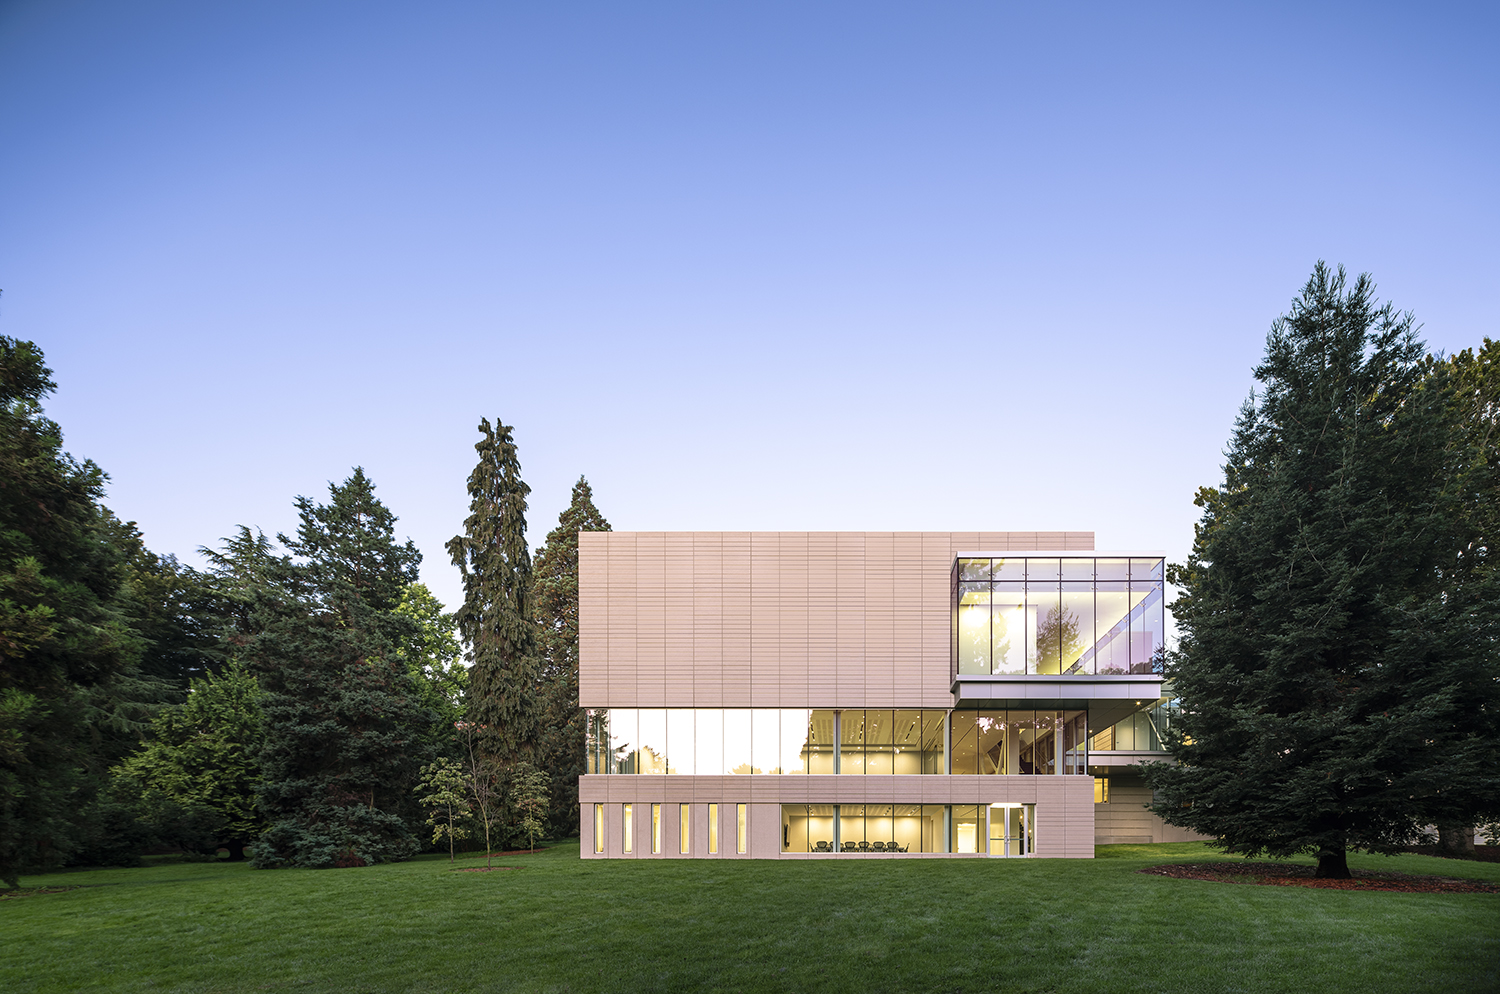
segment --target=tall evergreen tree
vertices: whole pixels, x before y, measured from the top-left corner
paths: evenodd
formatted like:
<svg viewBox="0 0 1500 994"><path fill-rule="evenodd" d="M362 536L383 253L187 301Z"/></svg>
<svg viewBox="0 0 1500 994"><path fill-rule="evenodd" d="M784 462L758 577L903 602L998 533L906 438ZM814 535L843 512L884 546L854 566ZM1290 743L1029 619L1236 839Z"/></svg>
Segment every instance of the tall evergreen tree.
<svg viewBox="0 0 1500 994"><path fill-rule="evenodd" d="M1319 877L1347 877L1347 850L1392 851L1409 843L1422 826L1444 822L1475 823L1500 802L1500 765L1497 761L1497 607L1485 536L1469 508L1473 455L1448 376L1431 370L1410 318L1375 302L1369 277L1347 281L1320 263L1288 314L1273 323L1265 359L1254 372L1265 392L1243 408L1229 448L1223 485L1201 490L1196 501L1204 510L1191 556L1171 577L1184 591L1173 607L1182 639L1167 668L1184 707L1168 738L1178 765L1147 767L1159 816L1214 837L1231 853L1316 853Z"/></svg>
<svg viewBox="0 0 1500 994"><path fill-rule="evenodd" d="M535 560L535 595L541 665L540 680L541 731L538 746L538 766L550 776L552 786L547 820L550 833L571 834L579 828L578 778L586 771L585 737L586 721L579 703L579 616L578 537L580 532L611 531L611 525L593 504L591 487L582 476L573 487L570 505L560 514L557 526L549 533Z"/></svg>
<svg viewBox="0 0 1500 994"><path fill-rule="evenodd" d="M452 538L446 548L463 576L465 600L455 614L461 636L468 645L469 660L467 719L482 730L478 742L483 754L504 763L534 757L538 722L536 689L538 668L531 561L525 537L528 487L523 481L511 427L481 419L478 429L482 437L475 446L480 458L468 481L470 509L463 534Z"/></svg>
<svg viewBox="0 0 1500 994"><path fill-rule="evenodd" d="M108 722L125 719L133 709L117 683L134 675L145 646L120 595L127 580L127 552L115 540L114 520L101 505L106 475L91 461L78 462L63 450L60 427L43 415L40 401L56 387L39 349L32 343L0 336L0 879L14 886L21 869L53 866L86 844L86 819L106 765L96 761L98 741L109 733Z"/></svg>
<svg viewBox="0 0 1500 994"><path fill-rule="evenodd" d="M331 485L328 505L297 498L300 523L296 537L277 536L295 558L264 563L247 531L241 535L247 556L279 582L284 599L296 610L262 611L264 628L247 636L244 653L262 682L265 744L261 753L260 806L270 825L253 850L254 865L349 865L405 858L418 847L409 823L418 817L410 794L426 752L422 747L435 716L420 704L419 694L400 656L400 646L416 636L416 623L396 611L403 591L416 580L420 555L412 544L394 540L394 517L375 496L373 485L359 467L342 485Z"/></svg>

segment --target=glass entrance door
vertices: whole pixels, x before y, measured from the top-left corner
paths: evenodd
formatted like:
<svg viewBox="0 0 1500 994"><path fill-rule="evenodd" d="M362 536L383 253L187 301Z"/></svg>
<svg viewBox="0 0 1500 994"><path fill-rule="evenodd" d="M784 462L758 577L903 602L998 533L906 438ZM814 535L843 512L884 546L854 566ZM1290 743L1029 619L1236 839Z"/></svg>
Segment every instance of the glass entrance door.
<svg viewBox="0 0 1500 994"><path fill-rule="evenodd" d="M989 835L989 856L1029 856L1034 850L1034 804L1000 804L991 804L988 809Z"/></svg>

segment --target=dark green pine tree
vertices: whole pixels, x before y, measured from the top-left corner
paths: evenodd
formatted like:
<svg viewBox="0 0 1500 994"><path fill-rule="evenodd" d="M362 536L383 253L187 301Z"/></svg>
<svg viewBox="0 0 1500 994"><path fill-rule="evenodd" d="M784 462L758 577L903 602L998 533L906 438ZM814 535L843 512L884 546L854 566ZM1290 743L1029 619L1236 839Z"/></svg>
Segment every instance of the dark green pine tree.
<svg viewBox="0 0 1500 994"><path fill-rule="evenodd" d="M480 458L468 481L470 509L463 534L452 538L446 547L463 577L465 598L455 616L471 662L467 683L467 720L481 726L477 744L490 759L503 763L534 759L538 720L536 694L538 666L531 561L525 537L528 486L523 482L511 427L481 419L478 429L482 436L475 446Z"/></svg>
<svg viewBox="0 0 1500 994"><path fill-rule="evenodd" d="M147 643L133 626L122 593L128 581L128 551L117 544L118 523L101 504L106 476L92 461L77 462L63 450L59 425L44 416L39 402L56 387L36 345L0 335L0 744L0 879L13 886L22 869L50 867L94 844L107 829L95 803L109 760L102 755L141 727L130 718L143 712L130 692L138 689L138 665Z"/></svg>
<svg viewBox="0 0 1500 994"><path fill-rule="evenodd" d="M264 745L261 754L260 807L270 826L252 850L253 865L355 865L406 858L418 849L412 827L419 816L410 800L435 716L423 706L398 649L415 635L415 623L395 610L406 586L416 580L420 554L410 542L400 545L394 539L395 518L375 496L373 485L359 467L342 485L331 485L328 505L297 499L300 523L296 537L277 536L294 557L266 565L249 546L243 551L278 582L287 608L265 603L251 609L252 626L243 651L263 686ZM255 605L254 583L246 583L248 603Z"/></svg>
<svg viewBox="0 0 1500 994"><path fill-rule="evenodd" d="M579 705L579 532L611 531L611 525L595 507L589 483L582 476L573 487L570 505L560 514L558 525L549 533L535 560L535 604L541 665L539 680L541 727L538 744L538 766L552 778L547 830L554 835L571 835L579 826L578 777L585 773L585 716Z"/></svg>
<svg viewBox="0 0 1500 994"><path fill-rule="evenodd" d="M1146 772L1164 820L1213 836L1227 851L1249 855L1315 853L1321 877L1347 877L1347 851L1394 852L1432 823L1473 823L1495 811L1500 790L1496 719L1500 712L1495 649L1500 619L1486 550L1490 544L1467 509L1474 457L1449 378L1431 368L1410 316L1376 304L1368 276L1353 283L1319 263L1289 314L1273 323L1265 358L1255 371L1264 393L1244 406L1229 447L1223 485L1199 491L1200 520L1191 557L1171 575L1183 592L1173 606L1182 639L1167 668L1183 707L1168 743L1178 765L1150 764Z"/></svg>

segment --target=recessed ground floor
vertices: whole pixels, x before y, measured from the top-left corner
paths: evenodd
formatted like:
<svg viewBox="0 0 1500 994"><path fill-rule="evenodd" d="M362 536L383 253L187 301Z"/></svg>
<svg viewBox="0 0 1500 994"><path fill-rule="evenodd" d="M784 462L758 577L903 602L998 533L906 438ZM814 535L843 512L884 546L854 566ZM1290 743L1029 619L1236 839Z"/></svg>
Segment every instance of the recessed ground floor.
<svg viewBox="0 0 1500 994"><path fill-rule="evenodd" d="M580 835L583 858L810 858L1093 857L1095 780L1087 776L902 776L868 777L785 775L769 776L591 775L580 778Z"/></svg>

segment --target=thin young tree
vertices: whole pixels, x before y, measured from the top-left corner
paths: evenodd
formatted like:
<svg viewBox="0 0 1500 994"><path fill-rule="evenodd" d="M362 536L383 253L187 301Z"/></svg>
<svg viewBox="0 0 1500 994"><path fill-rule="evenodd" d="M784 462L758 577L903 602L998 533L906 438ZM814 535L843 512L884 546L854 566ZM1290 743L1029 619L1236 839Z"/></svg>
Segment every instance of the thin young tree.
<svg viewBox="0 0 1500 994"><path fill-rule="evenodd" d="M447 550L463 576L464 602L455 613L459 631L467 645L470 662L467 683L466 720L476 728L481 752L503 763L534 757L537 730L537 652L532 587L532 564L526 541L527 486L522 478L511 426L480 421L479 460L468 481L471 508L462 533L447 542Z"/></svg>
<svg viewBox="0 0 1500 994"><path fill-rule="evenodd" d="M466 826L471 817L471 812L463 764L449 758L440 758L433 763L422 767L415 792L420 795L420 803L428 813L427 824L433 829L432 842L436 844L446 837L450 848L450 863L455 862L455 844L457 840L469 838L469 831Z"/></svg>
<svg viewBox="0 0 1500 994"><path fill-rule="evenodd" d="M504 800L502 782L505 768L483 749L486 729L474 722L462 721L455 726L463 747L462 774L464 787L472 806L471 810L484 836L486 868L490 869L493 853L493 831L500 828L504 813Z"/></svg>
<svg viewBox="0 0 1500 994"><path fill-rule="evenodd" d="M1147 777L1158 799L1152 808L1166 821L1207 834L1229 851L1247 855L1316 853L1318 877L1348 878L1347 851L1395 852L1431 823L1475 824L1500 798L1495 745L1500 702L1494 653L1500 622L1483 529L1468 509L1472 453L1448 377L1432 370L1410 315L1377 303L1367 275L1350 285L1320 262L1288 314L1272 324L1265 360L1254 371L1264 390L1245 405L1234 430L1220 487L1201 489L1196 501L1203 509L1190 559L1170 575L1184 593L1173 605L1181 640L1166 669L1183 704L1168 740L1177 765L1148 765Z"/></svg>

